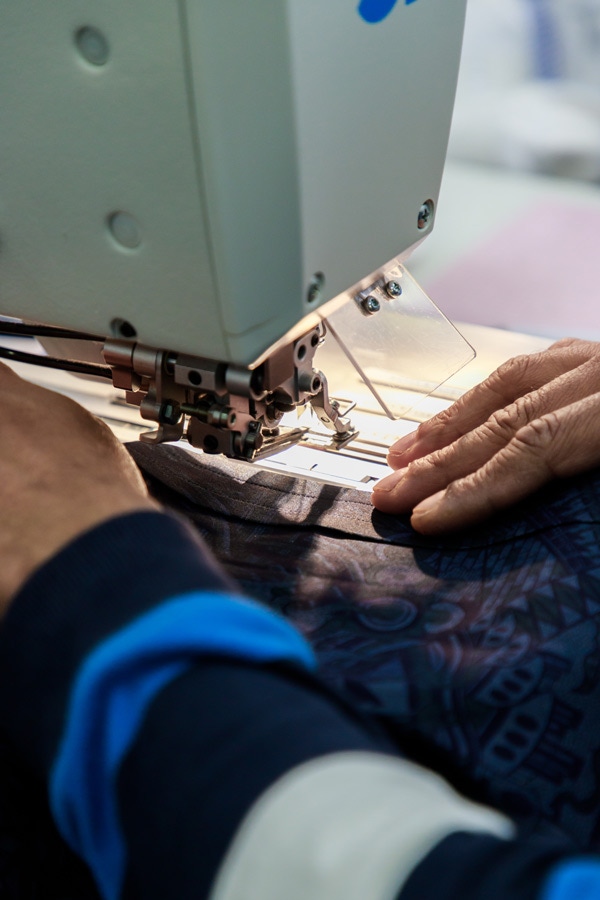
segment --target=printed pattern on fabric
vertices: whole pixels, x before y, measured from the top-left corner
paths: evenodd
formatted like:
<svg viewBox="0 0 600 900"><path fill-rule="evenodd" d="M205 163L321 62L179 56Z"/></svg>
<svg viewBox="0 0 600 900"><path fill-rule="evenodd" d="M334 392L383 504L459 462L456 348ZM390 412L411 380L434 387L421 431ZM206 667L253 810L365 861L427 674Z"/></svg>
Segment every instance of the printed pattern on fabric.
<svg viewBox="0 0 600 900"><path fill-rule="evenodd" d="M598 644L600 617L600 472L555 484L485 527L441 540L424 538L411 530L406 517L393 518L373 511L368 495L267 473L253 466L214 457L196 457L179 448L134 445L130 448L157 499L193 522L221 563L246 592L287 616L313 644L326 681L345 692L361 709L384 719L410 756L441 771L463 790L472 788L477 800L495 805L539 831L571 836L579 847L598 849L600 782L600 657ZM86 870L67 849L52 826L42 788L32 785L8 747L0 741L0 891L2 897L29 900L51 896L95 900L99 896Z"/></svg>
<svg viewBox="0 0 600 900"><path fill-rule="evenodd" d="M381 717L430 750L433 762L473 787L479 797L539 829L561 830L583 847L598 847L600 796L600 558L600 472L553 485L488 525L444 540L423 538L411 530L406 517L389 517L373 511L368 495L277 475L221 458L198 458L177 448L130 447L158 499L192 519L218 559L249 595L262 600L291 619L314 646L325 679L350 695L362 709Z"/></svg>

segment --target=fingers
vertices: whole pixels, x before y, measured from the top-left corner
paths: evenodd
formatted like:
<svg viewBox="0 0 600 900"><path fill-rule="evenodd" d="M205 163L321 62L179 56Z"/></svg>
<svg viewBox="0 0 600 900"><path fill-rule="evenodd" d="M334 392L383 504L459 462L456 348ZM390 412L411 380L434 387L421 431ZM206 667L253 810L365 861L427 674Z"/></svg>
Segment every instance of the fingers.
<svg viewBox="0 0 600 900"><path fill-rule="evenodd" d="M590 386L599 380L589 369L590 361L534 392L519 398L507 407L494 412L483 425L464 435L450 445L413 461L382 480L374 488L373 503L380 511L399 514L407 513L427 497L441 490L454 481L476 471L511 441L521 428L551 412L576 402L594 389Z"/></svg>
<svg viewBox="0 0 600 900"><path fill-rule="evenodd" d="M536 391L578 368L589 363L586 379L580 378L580 385L585 385L582 397L600 388L600 344L572 339L566 339L555 344L543 352L511 359L494 372L486 380L469 391L452 406L419 427L416 432L401 439L390 448L388 463L394 469L403 468L410 462L447 446L484 423L494 412L511 404L518 398ZM558 394L556 402L560 405Z"/></svg>
<svg viewBox="0 0 600 900"><path fill-rule="evenodd" d="M600 464L600 394L596 394L532 421L518 431L511 441L475 472L455 481L446 488L428 497L414 508L411 523L416 530L424 534L437 534L475 525L497 511L505 508L524 498L553 478L571 476Z"/></svg>
<svg viewBox="0 0 600 900"><path fill-rule="evenodd" d="M413 510L412 523L417 531L433 534L471 525L526 496L550 479L580 472L600 463L600 424L596 435L595 420L600 418L600 344L567 338L542 353L510 360L450 408L421 426L416 433L403 438L392 447L388 461L396 471L376 485L372 497L374 506L385 513L407 513Z"/></svg>

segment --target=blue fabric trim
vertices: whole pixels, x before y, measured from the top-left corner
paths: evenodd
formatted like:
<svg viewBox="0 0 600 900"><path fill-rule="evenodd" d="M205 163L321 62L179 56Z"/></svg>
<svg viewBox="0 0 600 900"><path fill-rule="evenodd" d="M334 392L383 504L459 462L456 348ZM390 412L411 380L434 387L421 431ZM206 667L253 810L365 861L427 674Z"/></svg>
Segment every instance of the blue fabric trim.
<svg viewBox="0 0 600 900"><path fill-rule="evenodd" d="M132 743L150 702L164 686L188 668L200 655L215 655L259 663L288 661L313 671L316 667L315 656L300 634L282 618L255 603L223 594L195 592L171 600L143 616L102 643L84 661L75 680L68 711L67 722L50 778L50 799L52 811L61 834L73 849L85 859L93 871L102 895L109 900L119 898L126 862L126 852L120 828L114 788L119 766Z"/></svg>
<svg viewBox="0 0 600 900"><path fill-rule="evenodd" d="M597 900L600 896L600 862L592 859L578 859L563 862L556 866L550 876L541 895L539 900Z"/></svg>

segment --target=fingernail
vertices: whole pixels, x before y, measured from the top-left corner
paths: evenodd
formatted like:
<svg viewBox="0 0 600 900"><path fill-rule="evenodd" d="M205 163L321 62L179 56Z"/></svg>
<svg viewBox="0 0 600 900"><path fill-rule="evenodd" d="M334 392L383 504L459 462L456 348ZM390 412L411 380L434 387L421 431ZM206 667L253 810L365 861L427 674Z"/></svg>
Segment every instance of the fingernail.
<svg viewBox="0 0 600 900"><path fill-rule="evenodd" d="M391 456L400 456L410 449L416 441L416 431L408 434L398 440L390 447L389 454Z"/></svg>
<svg viewBox="0 0 600 900"><path fill-rule="evenodd" d="M389 492L402 480L408 468L404 468L396 471L385 477L373 486L373 492Z"/></svg>
<svg viewBox="0 0 600 900"><path fill-rule="evenodd" d="M413 516L415 515L419 516L424 514L428 514L441 505L445 491L441 490L422 501L413 509Z"/></svg>
<svg viewBox="0 0 600 900"><path fill-rule="evenodd" d="M387 462L390 467L394 467L395 464L401 462L404 458L406 451L402 452L394 452L390 450L387 455Z"/></svg>

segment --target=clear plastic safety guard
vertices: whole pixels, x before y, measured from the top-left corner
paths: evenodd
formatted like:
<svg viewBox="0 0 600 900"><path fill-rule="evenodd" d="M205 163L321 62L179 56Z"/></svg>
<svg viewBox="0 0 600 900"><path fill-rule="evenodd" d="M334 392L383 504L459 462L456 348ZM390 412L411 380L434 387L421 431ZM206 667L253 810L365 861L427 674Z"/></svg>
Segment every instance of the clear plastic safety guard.
<svg viewBox="0 0 600 900"><path fill-rule="evenodd" d="M355 294L346 302L323 318L329 336L317 356L318 365L326 372L331 395L337 398L352 397L360 408L374 411L374 400L389 419L402 418L475 356L474 349L436 306L402 265L397 265L371 286Z"/></svg>

